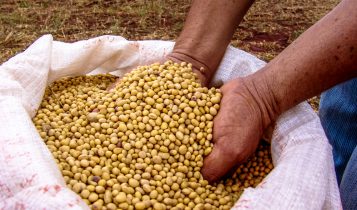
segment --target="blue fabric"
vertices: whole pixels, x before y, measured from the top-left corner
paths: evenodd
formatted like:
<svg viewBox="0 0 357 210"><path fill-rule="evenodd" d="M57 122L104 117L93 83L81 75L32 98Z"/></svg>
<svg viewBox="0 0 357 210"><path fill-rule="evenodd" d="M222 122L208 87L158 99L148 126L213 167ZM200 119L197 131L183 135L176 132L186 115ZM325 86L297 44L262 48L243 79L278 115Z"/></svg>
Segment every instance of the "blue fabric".
<svg viewBox="0 0 357 210"><path fill-rule="evenodd" d="M357 179L356 175L357 169L357 147L356 147L347 165L344 173L342 179L340 186L341 202L342 200L343 209L348 210L356 210L357 208Z"/></svg>
<svg viewBox="0 0 357 210"><path fill-rule="evenodd" d="M357 144L357 79L353 79L337 86L323 93L321 97L319 113L322 125L329 141L333 148L333 153L337 177L338 183L340 183L346 166Z"/></svg>
<svg viewBox="0 0 357 210"><path fill-rule="evenodd" d="M356 147L357 143L357 78L355 78L332 88L321 95L320 106L319 113L322 125L329 141L333 148L333 155L338 184L340 185L341 200L344 209L357 209L357 151Z"/></svg>

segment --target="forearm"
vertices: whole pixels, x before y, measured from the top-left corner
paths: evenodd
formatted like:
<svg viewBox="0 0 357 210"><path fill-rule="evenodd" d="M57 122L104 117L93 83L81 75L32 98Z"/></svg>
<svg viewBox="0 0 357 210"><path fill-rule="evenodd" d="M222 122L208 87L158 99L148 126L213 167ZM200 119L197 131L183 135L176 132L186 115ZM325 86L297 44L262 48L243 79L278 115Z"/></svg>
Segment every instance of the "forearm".
<svg viewBox="0 0 357 210"><path fill-rule="evenodd" d="M201 64L205 69L204 73L206 77L211 78L219 64L230 41L236 28L243 18L245 14L254 0L212 0L208 1L204 0L194 0L185 23L184 28L176 42L176 44L173 52L190 58Z"/></svg>
<svg viewBox="0 0 357 210"><path fill-rule="evenodd" d="M335 9L304 33L278 56L273 60L261 71L249 77L247 81L252 81L257 88L257 92L261 89L270 89L269 93L265 93L271 98L264 102L270 104L267 109L271 119L280 114L298 103L322 92L341 82L351 79L357 76L357 1L353 0L344 0Z"/></svg>

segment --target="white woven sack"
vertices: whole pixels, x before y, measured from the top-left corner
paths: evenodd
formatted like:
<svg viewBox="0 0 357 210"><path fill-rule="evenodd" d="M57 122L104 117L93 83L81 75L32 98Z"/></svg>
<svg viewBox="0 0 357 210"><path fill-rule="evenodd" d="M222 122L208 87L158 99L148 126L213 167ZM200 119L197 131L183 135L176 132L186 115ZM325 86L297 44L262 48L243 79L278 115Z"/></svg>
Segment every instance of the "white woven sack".
<svg viewBox="0 0 357 210"><path fill-rule="evenodd" d="M122 75L140 64L147 64L160 60L172 50L174 43L161 41L128 41L121 37L113 36L104 36L71 44L54 41L51 35L45 35L32 44L27 50L11 59L0 66L0 202L0 209L88 209L85 203L73 192L67 188L61 175L49 151L37 132L31 120L40 104L46 87L51 82L65 76L111 72L117 75ZM233 209L342 209L334 171L331 148L325 136L317 116L305 101L282 115L279 119L273 133L272 142L272 154L275 168L263 181L257 188L247 188ZM249 54L229 46L212 83L221 80L225 82L235 77L248 75L261 68L265 63Z"/></svg>

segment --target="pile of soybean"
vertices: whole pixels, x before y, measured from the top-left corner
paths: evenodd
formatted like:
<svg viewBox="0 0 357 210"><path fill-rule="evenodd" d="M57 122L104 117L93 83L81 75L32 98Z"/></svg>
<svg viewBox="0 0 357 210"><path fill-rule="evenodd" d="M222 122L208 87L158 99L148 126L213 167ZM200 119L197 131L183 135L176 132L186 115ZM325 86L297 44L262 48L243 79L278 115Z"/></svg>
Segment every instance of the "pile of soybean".
<svg viewBox="0 0 357 210"><path fill-rule="evenodd" d="M202 87L197 80L190 64L183 63L179 64L169 61L162 65L157 63L149 66L142 66L125 75L112 90L107 89L117 78L110 75L82 76L60 79L47 88L41 105L33 121L41 136L51 152L58 165L69 188L80 195L85 202L93 209L113 210L118 209L152 209L156 210L173 209L230 209L238 199L244 188L256 186L273 169L268 145L260 145L254 156L246 163L240 166L232 176L213 185L204 180L200 172L204 158L213 150L212 138L213 118L219 112L221 95L219 89Z"/></svg>

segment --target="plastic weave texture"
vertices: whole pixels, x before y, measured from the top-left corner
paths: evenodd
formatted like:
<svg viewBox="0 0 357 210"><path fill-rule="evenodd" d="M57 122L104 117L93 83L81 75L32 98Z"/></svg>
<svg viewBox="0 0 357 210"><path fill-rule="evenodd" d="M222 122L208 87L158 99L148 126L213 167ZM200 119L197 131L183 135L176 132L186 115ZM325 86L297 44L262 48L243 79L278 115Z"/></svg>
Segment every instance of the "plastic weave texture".
<svg viewBox="0 0 357 210"><path fill-rule="evenodd" d="M31 120L40 104L47 85L61 77L87 74L110 73L120 76L139 65L148 64L162 60L172 49L175 43L162 41L129 41L119 36L103 36L73 43L66 43L54 41L51 35L45 35L33 43L28 49L12 58L0 66L0 199L0 209L89 209L79 196L67 188L52 156L36 130ZM274 129L271 140L273 161L275 167L257 188L247 188L233 208L234 209L342 209L333 165L332 150L322 128L318 117L307 103L303 102L285 113L279 118ZM213 83L226 82L236 77L245 76L258 70L266 64L252 55L229 46L214 78Z"/></svg>

